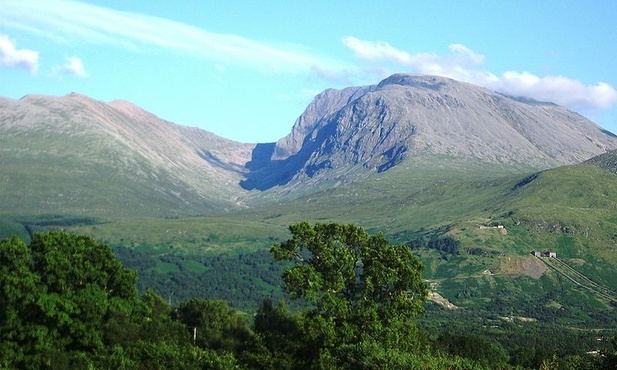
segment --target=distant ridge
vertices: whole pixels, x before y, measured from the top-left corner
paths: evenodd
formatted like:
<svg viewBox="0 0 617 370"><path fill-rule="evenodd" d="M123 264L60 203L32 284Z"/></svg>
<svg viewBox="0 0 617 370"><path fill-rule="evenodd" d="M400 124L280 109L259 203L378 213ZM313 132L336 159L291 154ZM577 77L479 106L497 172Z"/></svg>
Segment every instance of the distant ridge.
<svg viewBox="0 0 617 370"><path fill-rule="evenodd" d="M0 175L3 197L3 211L30 209L53 213L152 215L200 214L214 212L239 206L244 192L237 186L254 145L242 144L225 139L200 129L178 125L159 118L127 101L101 102L79 94L72 93L62 97L29 95L18 100L0 99Z"/></svg>

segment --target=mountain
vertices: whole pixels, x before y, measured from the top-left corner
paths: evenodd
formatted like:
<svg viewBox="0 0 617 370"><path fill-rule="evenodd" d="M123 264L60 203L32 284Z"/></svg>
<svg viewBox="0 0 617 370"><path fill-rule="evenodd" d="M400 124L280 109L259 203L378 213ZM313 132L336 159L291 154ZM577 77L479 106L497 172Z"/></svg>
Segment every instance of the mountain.
<svg viewBox="0 0 617 370"><path fill-rule="evenodd" d="M404 74L395 74L376 85L327 91L318 95L296 122L290 134L273 145L265 146L250 164L251 171L242 185L249 189L265 189L298 181L303 181L334 170L357 166L380 173L406 160L412 160L416 157L441 155L474 158L489 162L538 168L546 168L579 162L616 147L617 137L581 116L555 104L505 96L477 86L441 77Z"/></svg>
<svg viewBox="0 0 617 370"><path fill-rule="evenodd" d="M402 164L406 166L419 161L444 165L464 160L497 165L513 174L579 162L617 147L617 137L581 116L554 104L504 96L480 87L441 77L404 74L396 74L375 85L326 90L317 96L295 123L289 135L274 143L243 144L222 138L204 130L178 125L157 117L126 101L101 102L75 93L62 97L30 95L18 100L0 98L0 122L2 213L67 214L110 216L181 216L203 214L218 214L239 208L257 206L266 202L292 199L389 171Z"/></svg>
<svg viewBox="0 0 617 370"><path fill-rule="evenodd" d="M238 206L244 193L236 185L240 180L254 145L240 144L199 129L177 125L159 118L126 101L101 102L78 94L70 94L63 97L30 95L18 100L0 99L0 159L3 212L69 213L102 216L200 214Z"/></svg>
<svg viewBox="0 0 617 370"><path fill-rule="evenodd" d="M289 135L273 143L243 144L161 119L126 101L101 102L75 93L60 97L30 95L18 100L0 98L0 236L19 234L25 237L42 227L62 227L77 233L88 234L114 247L127 265L139 270L142 289L150 288L173 299L233 297L235 305L253 309L265 297L281 298L280 270L272 266L267 250L274 243L288 238L287 226L300 221L355 223L373 232L383 231L391 241L409 244L422 259L434 290L459 307L483 309L500 317L514 314L543 320L553 316L568 323L584 322L589 328L617 324L613 304L590 290L583 290L528 252L551 249L567 264L606 289L616 291L617 191L615 176L617 137L577 114L553 104L504 96L479 87L440 77L395 74L376 85L327 90L317 96L295 123Z"/></svg>

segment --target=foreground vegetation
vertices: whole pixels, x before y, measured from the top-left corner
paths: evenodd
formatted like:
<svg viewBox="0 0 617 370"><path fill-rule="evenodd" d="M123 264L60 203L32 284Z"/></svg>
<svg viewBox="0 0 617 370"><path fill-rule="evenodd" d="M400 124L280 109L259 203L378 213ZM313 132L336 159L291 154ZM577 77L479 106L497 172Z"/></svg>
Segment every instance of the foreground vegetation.
<svg viewBox="0 0 617 370"><path fill-rule="evenodd" d="M423 265L406 245L390 245L381 234L370 235L361 228L351 225L301 223L290 227L292 238L271 248L272 256L283 263L282 279L284 287L299 308L290 311L285 303L264 300L254 316L243 315L221 300L190 299L173 306L151 290L139 295L136 287L137 277L134 271L124 268L107 246L87 237L58 231L34 234L29 246L17 237L0 240L0 367L38 369L320 369L445 369L545 368L564 369L614 369L617 361L617 343L606 340L597 343L597 333L561 329L548 332L546 327L529 327L512 322L495 320L477 325L471 324L478 317L461 315L456 321L434 307L423 317L427 288L421 277ZM594 356L586 354L591 334L602 353Z"/></svg>

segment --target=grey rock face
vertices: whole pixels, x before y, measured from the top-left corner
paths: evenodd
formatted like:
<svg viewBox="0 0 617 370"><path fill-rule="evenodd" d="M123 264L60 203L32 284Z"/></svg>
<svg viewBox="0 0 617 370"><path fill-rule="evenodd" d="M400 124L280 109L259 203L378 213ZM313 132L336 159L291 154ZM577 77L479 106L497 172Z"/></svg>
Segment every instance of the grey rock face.
<svg viewBox="0 0 617 370"><path fill-rule="evenodd" d="M607 170L617 175L617 149L609 152L599 155L588 160L585 162L593 165Z"/></svg>
<svg viewBox="0 0 617 370"><path fill-rule="evenodd" d="M492 162L546 168L579 162L617 147L617 138L583 116L551 103L508 97L477 86L441 77L404 74L397 74L387 78L376 85L327 91L318 95L296 122L290 134L262 153L260 164L252 169L243 183L244 187L264 189L308 177L313 177L326 170L356 165L380 172L387 170L405 160L411 160L418 155L445 155L475 158Z"/></svg>

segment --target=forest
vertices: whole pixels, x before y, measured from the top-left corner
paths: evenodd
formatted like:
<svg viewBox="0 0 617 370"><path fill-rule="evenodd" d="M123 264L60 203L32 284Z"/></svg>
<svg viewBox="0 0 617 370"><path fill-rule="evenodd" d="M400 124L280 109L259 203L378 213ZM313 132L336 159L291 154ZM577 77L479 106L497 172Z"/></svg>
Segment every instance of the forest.
<svg viewBox="0 0 617 370"><path fill-rule="evenodd" d="M88 236L56 231L35 233L28 245L17 237L0 240L0 368L17 369L388 369L617 369L617 338L614 331L599 332L553 326L549 323L524 324L495 317L481 317L473 312L449 312L428 301L428 285L422 280L423 264L413 251L420 245L391 245L380 232L374 235L355 225L304 223L290 225L291 239L274 245L268 254L259 254L254 263L264 266L262 278L270 284L257 290L235 293L246 296L262 294L261 305L238 307L233 289L221 289L218 298L206 299L190 295L193 284L207 284L216 298L217 288L235 283L216 280L216 269L233 268L233 256L205 266L189 284L177 281L174 289L188 288L174 297L160 295L159 289L140 290L138 274L130 264L123 265L118 257L130 255L130 250L116 251ZM426 245L443 253L456 253L458 245L448 240L429 240ZM249 278L239 270L239 278Z"/></svg>

